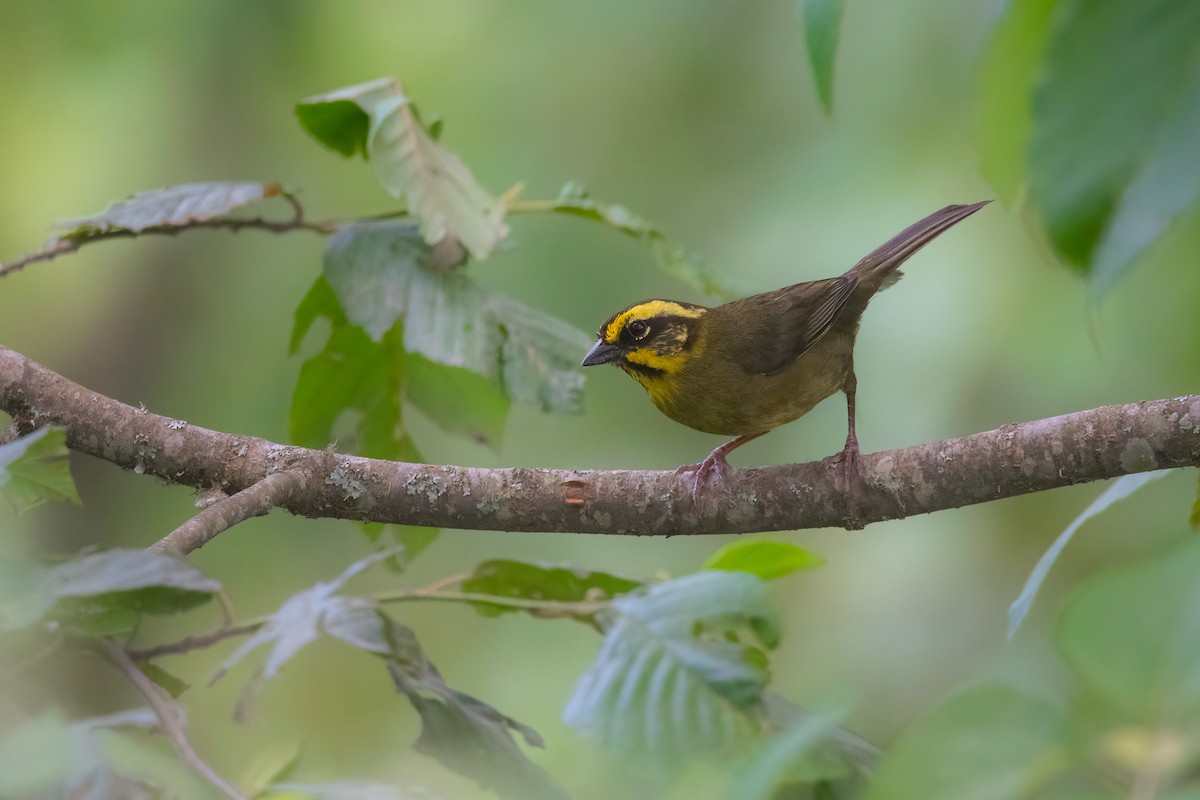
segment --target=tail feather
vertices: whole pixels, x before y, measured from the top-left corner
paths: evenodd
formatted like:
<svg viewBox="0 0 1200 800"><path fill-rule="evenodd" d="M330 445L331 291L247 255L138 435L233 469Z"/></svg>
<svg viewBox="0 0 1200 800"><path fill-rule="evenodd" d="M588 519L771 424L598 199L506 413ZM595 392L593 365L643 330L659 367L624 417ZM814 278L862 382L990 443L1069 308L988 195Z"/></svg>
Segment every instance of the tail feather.
<svg viewBox="0 0 1200 800"><path fill-rule="evenodd" d="M897 270L900 265L925 245L990 202L986 200L972 204L948 206L909 226L864 257L851 270L863 283L876 289L888 287L902 276Z"/></svg>

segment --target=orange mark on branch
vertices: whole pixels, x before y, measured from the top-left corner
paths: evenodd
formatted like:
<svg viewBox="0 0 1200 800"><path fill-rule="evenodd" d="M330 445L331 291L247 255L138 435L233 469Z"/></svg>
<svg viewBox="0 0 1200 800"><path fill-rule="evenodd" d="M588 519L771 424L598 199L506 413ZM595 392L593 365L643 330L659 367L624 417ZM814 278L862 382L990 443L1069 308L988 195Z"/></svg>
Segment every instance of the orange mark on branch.
<svg viewBox="0 0 1200 800"><path fill-rule="evenodd" d="M565 505L572 506L580 506L584 505L590 494L592 489L591 484L580 479L569 479L560 483L559 487L563 494L563 500Z"/></svg>

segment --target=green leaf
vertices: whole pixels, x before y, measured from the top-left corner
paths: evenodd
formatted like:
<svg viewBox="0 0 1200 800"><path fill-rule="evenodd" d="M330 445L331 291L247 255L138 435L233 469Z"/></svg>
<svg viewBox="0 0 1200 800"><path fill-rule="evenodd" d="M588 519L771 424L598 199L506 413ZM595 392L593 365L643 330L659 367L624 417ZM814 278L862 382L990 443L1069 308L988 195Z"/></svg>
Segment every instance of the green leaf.
<svg viewBox="0 0 1200 800"><path fill-rule="evenodd" d="M705 561L700 569L707 570L740 571L756 575L764 580L782 577L797 571L814 569L825 565L824 559L798 546L789 543L776 541L740 539L722 546Z"/></svg>
<svg viewBox="0 0 1200 800"><path fill-rule="evenodd" d="M504 204L485 191L458 157L443 148L422 125L397 79L385 78L302 100L296 110L302 125L320 141L346 157L362 151L371 162L382 185L393 196L404 201L409 213L419 221L423 239L432 246L448 240L459 242L475 260L485 258L507 234Z"/></svg>
<svg viewBox="0 0 1200 800"><path fill-rule="evenodd" d="M447 686L435 667L428 659L411 629L397 623L377 608L344 606L325 619L325 632L352 645L384 657L397 689L407 697L422 719L422 732L415 745L415 749L438 760L450 768L496 790L501 796L537 800L557 800L567 797L541 769L528 760L513 737L516 732L531 746L543 747L541 737L532 729L504 715L486 703Z"/></svg>
<svg viewBox="0 0 1200 800"><path fill-rule="evenodd" d="M46 712L30 720L0 739L0 795L9 796L31 795L36 792L45 791L69 776L75 766L83 761L85 755L69 725L54 712Z"/></svg>
<svg viewBox="0 0 1200 800"><path fill-rule="evenodd" d="M302 365L293 397L289 417L291 441L318 449L346 434L351 440L348 445L364 456L418 463L422 458L402 426L401 397L409 378L407 373L415 357L404 353L402 330L398 324L389 329L378 342L371 340L358 326L350 324L326 278L320 276L296 310L291 352L295 352L317 318L329 318L332 328L322 351ZM438 536L437 528L366 525L363 532L378 546L400 545L404 550L389 563L398 568L408 563ZM353 479L346 478L346 491L356 491ZM490 423L486 417L474 424ZM426 397L435 390L426 388Z"/></svg>
<svg viewBox="0 0 1200 800"><path fill-rule="evenodd" d="M1182 78L1186 82L1147 148L1137 172L1121 193L1111 222L1100 241L1091 276L1092 288L1099 293L1111 288L1155 242L1162 238L1172 224L1195 207L1200 199L1200 159L1195 158L1195 143L1200 140L1200 48L1195 48L1191 57L1190 74ZM1200 29L1194 34L1200 38Z"/></svg>
<svg viewBox="0 0 1200 800"><path fill-rule="evenodd" d="M903 735L888 754L865 796L866 800L1006 800L1022 796L1045 762L1053 757L1061 746L1064 726L1061 713L1047 702L1011 688L998 685L983 685L956 695Z"/></svg>
<svg viewBox="0 0 1200 800"><path fill-rule="evenodd" d="M19 514L45 502L68 502L77 504L81 502L70 472L64 429L47 427L0 446L0 490Z"/></svg>
<svg viewBox="0 0 1200 800"><path fill-rule="evenodd" d="M46 568L30 565L12 571L21 587L13 594L6 593L0 608L0 629L23 627L45 616L51 616L76 628L95 634L105 634L129 630L139 614L167 614L187 610L210 599L221 588L219 583L205 576L188 562L176 556L141 550L113 550L86 555Z"/></svg>
<svg viewBox="0 0 1200 800"><path fill-rule="evenodd" d="M1200 168L1194 157L1194 143L1200 132L1197 95L1200 90L1200 5L1190 0L1149 0L1133 3L1117 0L1063 0L1050 36L1040 80L1034 96L1034 114L1030 148L1030 196L1056 252L1068 262L1090 270L1094 287L1104 288L1186 208L1195 204L1200 194Z"/></svg>
<svg viewBox="0 0 1200 800"><path fill-rule="evenodd" d="M404 349L441 364L466 368L497 384L507 395L550 411L577 411L580 407L583 376L577 364L591 342L590 337L560 321L505 296L479 287L459 270L434 270L429 249L410 225L391 221L347 226L331 237L325 260L326 275L350 321L363 327L372 338L377 340L399 320L404 320Z"/></svg>
<svg viewBox="0 0 1200 800"><path fill-rule="evenodd" d="M1039 559L1016 600L1010 605L1008 635L1011 639L1027 614L1042 583L1060 554L1079 528L1086 522L1106 510L1115 503L1128 497L1145 485L1169 473L1171 469L1125 475L1113 481L1087 508L1071 522Z"/></svg>
<svg viewBox="0 0 1200 800"><path fill-rule="evenodd" d="M821 751L831 739L841 733L836 723L846 712L842 710L834 713L806 713L797 717L793 723L758 746L734 780L727 795L732 800L774 800L778 797L789 797L781 791L785 787L847 777L850 771L845 763L828 758Z"/></svg>
<svg viewBox="0 0 1200 800"><path fill-rule="evenodd" d="M348 323L337 297L324 275L320 275L298 305L294 313L294 323L289 345L289 353L293 355L297 353L303 340L316 320L323 317L329 319L334 327L342 326Z"/></svg>
<svg viewBox="0 0 1200 800"><path fill-rule="evenodd" d="M460 583L463 591L500 597L552 601L568 603L587 601L604 601L629 592L641 586L640 582L606 573L582 570L566 567L541 565L511 560L498 559L484 562L478 566L472 575ZM477 611L484 616L497 616L503 613L521 611L512 607L481 603L472 603ZM595 615L589 614L582 617L586 622Z"/></svg>
<svg viewBox="0 0 1200 800"><path fill-rule="evenodd" d="M239 704L239 716L246 716L263 684L277 675L282 666L307 645L318 639L330 619L349 610L372 607L372 603L362 598L340 596L336 594L348 580L393 554L385 551L370 555L352 564L331 581L321 582L292 596L271 616L269 620L223 661L211 682L216 682L247 655L260 647L269 646L269 653L263 666L245 688Z"/></svg>
<svg viewBox="0 0 1200 800"><path fill-rule="evenodd" d="M499 448L510 403L509 398L490 380L468 369L436 363L418 354L408 354L405 363L405 395L408 400L446 431L469 438L494 450Z"/></svg>
<svg viewBox="0 0 1200 800"><path fill-rule="evenodd" d="M1195 612L1200 606L1200 542L1190 540L1160 556L1089 580L1073 595L1058 623L1058 647L1083 685L1126 718L1151 725L1200 719L1200 616Z"/></svg>
<svg viewBox="0 0 1200 800"><path fill-rule="evenodd" d="M252 756L250 763L243 771L236 785L243 789L249 797L256 798L277 793L280 782L293 773L300 759L301 747L298 741L276 742L267 744Z"/></svg>
<svg viewBox="0 0 1200 800"><path fill-rule="evenodd" d="M173 698L177 698L191 686L187 682L152 662L143 662L138 666L144 674Z"/></svg>
<svg viewBox="0 0 1200 800"><path fill-rule="evenodd" d="M843 12L843 0L802 0L803 6L806 41L809 58L813 71L814 79L823 108L827 114L832 114L833 102L833 83L836 52Z"/></svg>
<svg viewBox="0 0 1200 800"><path fill-rule="evenodd" d="M625 207L596 200L578 183L571 181L563 186L557 198L547 207L549 211L583 218L606 225L649 246L659 266L668 273L713 296L729 297L736 293L731 285L723 280L696 256L669 242L661 230Z"/></svg>
<svg viewBox="0 0 1200 800"><path fill-rule="evenodd" d="M982 172L1003 202L1011 206L1016 203L1025 180L1032 114L1031 98L1036 84L1054 16L1060 0L1011 0L996 26L981 62L979 88L978 133Z"/></svg>
<svg viewBox="0 0 1200 800"><path fill-rule="evenodd" d="M279 185L245 182L239 183L215 182L207 183L184 184L139 193L128 199L116 203L99 215L62 221L55 224L70 229L62 238L85 239L95 235L117 231L140 232L150 228L177 227L222 216L235 209L279 195Z"/></svg>
<svg viewBox="0 0 1200 800"><path fill-rule="evenodd" d="M738 633L748 627L765 647L775 647L780 632L777 611L765 582L744 572L704 572L650 586L644 592L612 600L604 644L596 660L578 682L563 714L567 724L597 739L623 757L645 759L667 767L690 757L725 752L744 746L761 727L761 705L768 676L762 652L739 641Z"/></svg>
<svg viewBox="0 0 1200 800"><path fill-rule="evenodd" d="M302 365L293 395L289 418L290 435L293 442L307 447L322 448L336 438L336 425L347 410L359 411L353 431L358 439L355 450L364 456L391 459L399 456L404 437L399 428L401 416L400 394L403 383L403 348L398 330L390 332L378 342L373 342L357 325L334 325L322 351Z"/></svg>

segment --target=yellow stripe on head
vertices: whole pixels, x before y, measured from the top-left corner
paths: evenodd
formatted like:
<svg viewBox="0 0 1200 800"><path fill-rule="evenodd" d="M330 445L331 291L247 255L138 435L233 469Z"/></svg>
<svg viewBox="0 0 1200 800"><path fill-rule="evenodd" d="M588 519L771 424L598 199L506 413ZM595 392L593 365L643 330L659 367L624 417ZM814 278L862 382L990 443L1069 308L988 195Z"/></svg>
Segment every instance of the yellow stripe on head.
<svg viewBox="0 0 1200 800"><path fill-rule="evenodd" d="M615 315L603 328L602 337L606 342L615 343L624 327L631 321L637 319L648 319L665 316L676 316L693 319L703 316L708 311L704 307L667 300L655 299L638 303Z"/></svg>

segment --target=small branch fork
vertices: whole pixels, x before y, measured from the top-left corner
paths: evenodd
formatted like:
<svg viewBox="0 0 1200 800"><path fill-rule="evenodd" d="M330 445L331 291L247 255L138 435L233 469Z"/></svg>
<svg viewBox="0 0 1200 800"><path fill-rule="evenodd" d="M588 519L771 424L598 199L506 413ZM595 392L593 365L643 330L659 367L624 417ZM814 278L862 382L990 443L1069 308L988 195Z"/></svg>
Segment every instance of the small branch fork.
<svg viewBox="0 0 1200 800"><path fill-rule="evenodd" d="M1200 465L1200 395L1097 408L944 441L860 456L864 487L851 508L838 484L834 460L735 471L727 484L728 490L693 501L685 484L671 472L540 469L490 469L383 461L277 444L258 438L220 433L131 407L83 387L0 345L0 407L26 432L47 424L64 426L69 447L121 466L204 491L216 489L232 496L176 533L169 546L185 551L272 504L299 515L466 529L576 532L639 535L711 534L827 527L860 528L864 525L1149 470ZM251 488L280 471L292 476Z"/></svg>
<svg viewBox="0 0 1200 800"><path fill-rule="evenodd" d="M296 472L274 472L236 494L222 499L206 508L150 547L150 551L189 553L199 548L225 530L247 519L268 514L272 508L283 506L292 501L303 486L303 481Z"/></svg>

